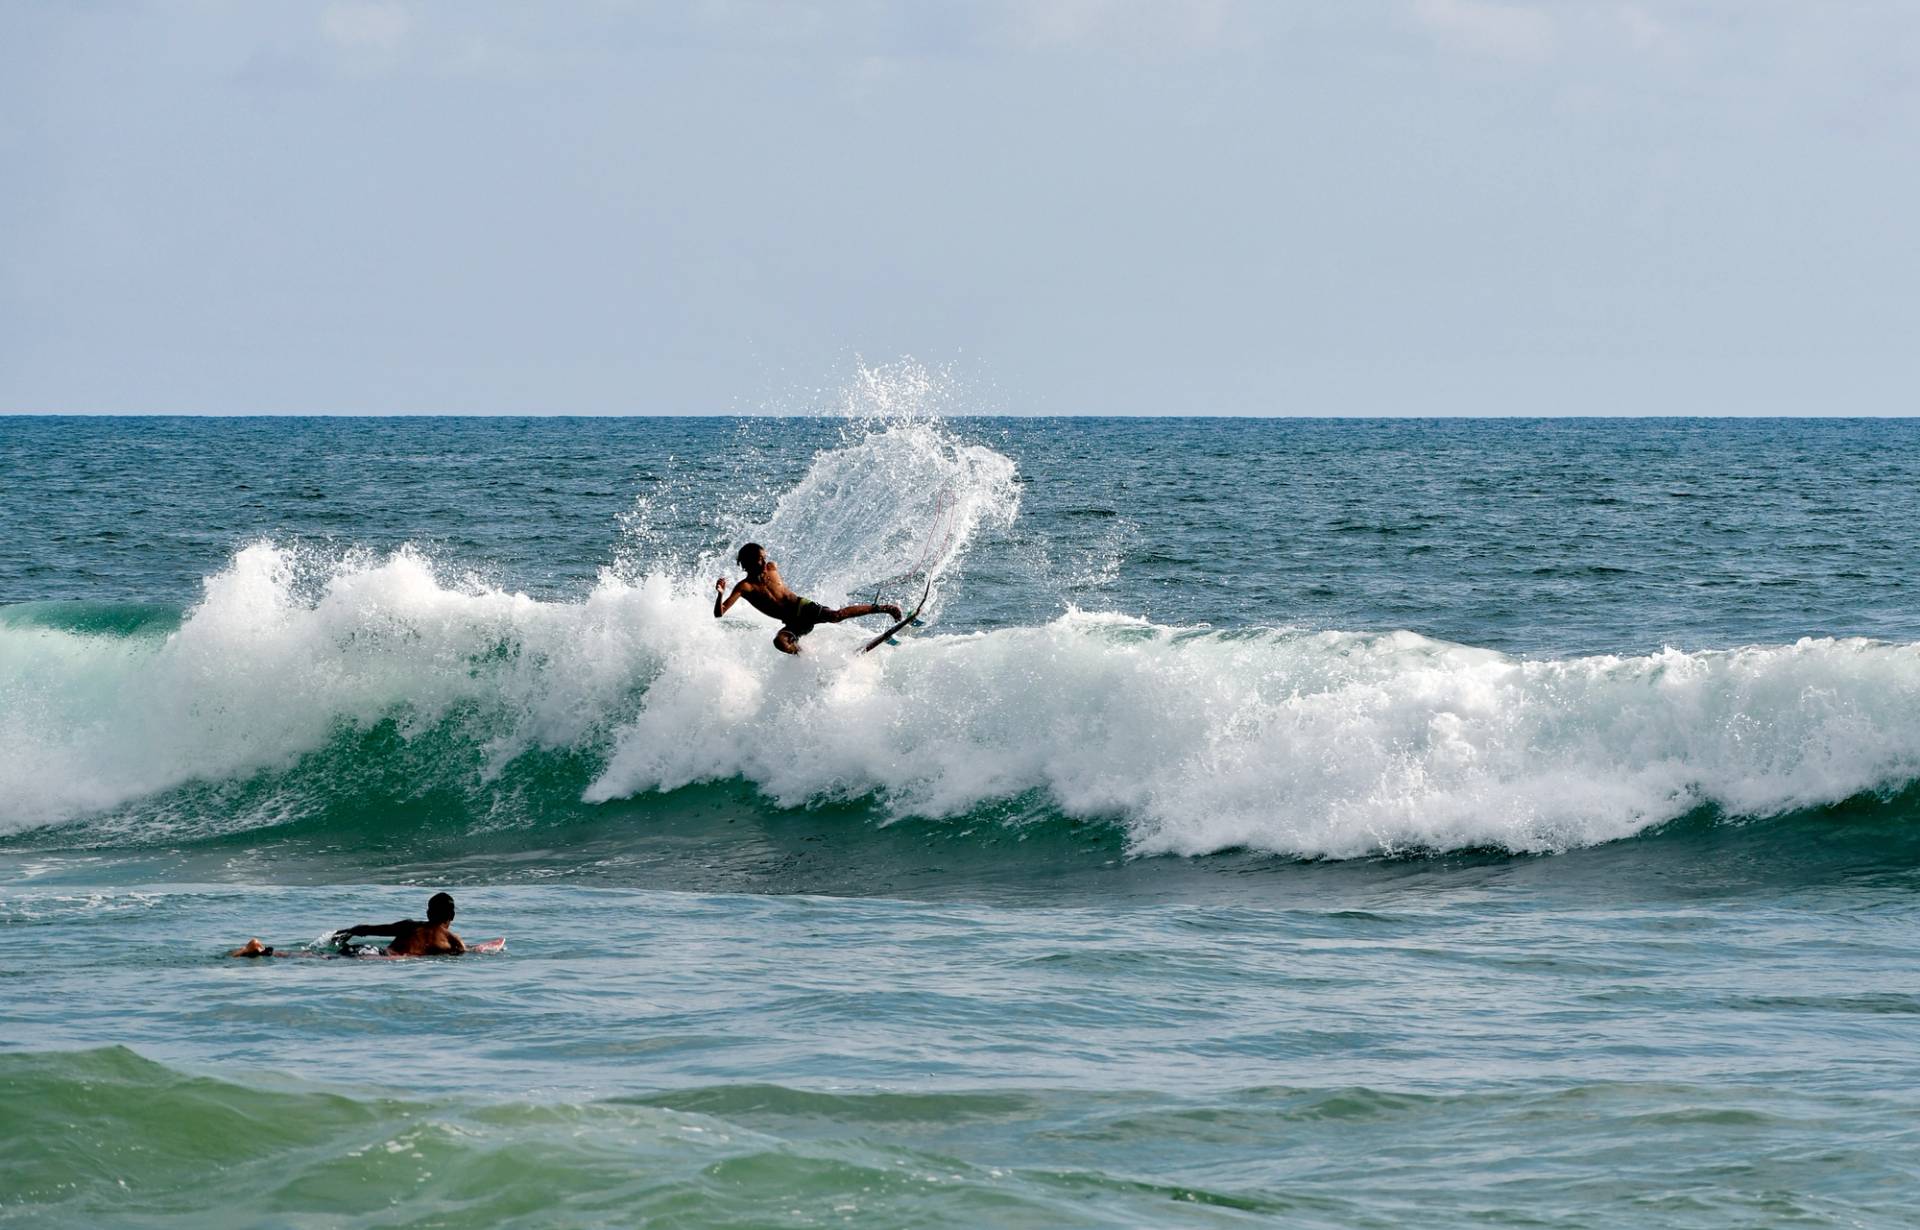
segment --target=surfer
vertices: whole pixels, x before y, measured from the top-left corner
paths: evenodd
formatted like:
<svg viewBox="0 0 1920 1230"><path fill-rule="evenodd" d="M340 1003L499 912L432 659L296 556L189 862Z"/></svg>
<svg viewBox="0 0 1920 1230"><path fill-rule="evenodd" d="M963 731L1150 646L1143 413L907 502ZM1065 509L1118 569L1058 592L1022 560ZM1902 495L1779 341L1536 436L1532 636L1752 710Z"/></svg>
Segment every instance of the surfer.
<svg viewBox="0 0 1920 1230"><path fill-rule="evenodd" d="M388 956L458 955L467 951L467 945L449 929L456 912L454 900L449 893L439 892L428 900L426 921L407 919L387 924L363 924L335 931L330 938L343 953L351 954L359 950L349 942L352 937L371 936L393 937L391 942L382 952ZM230 957L246 958L275 956L275 949L253 938L245 945L228 953Z"/></svg>
<svg viewBox="0 0 1920 1230"><path fill-rule="evenodd" d="M426 922L407 919L388 924L362 924L334 932L331 939L346 952L353 948L347 941L354 937L369 936L394 937L384 951L388 956L417 956L464 953L467 949L461 938L449 929L456 912L454 900L449 893L439 892L428 900Z"/></svg>
<svg viewBox="0 0 1920 1230"><path fill-rule="evenodd" d="M783 623L772 643L784 654L800 653L799 639L821 623L837 623L847 619L883 613L895 620L901 619L901 608L892 604L857 604L831 609L797 595L783 583L776 563L759 544L749 542L738 551L736 560L748 575L727 595L727 577L717 579L714 616L719 619L743 596L754 608Z"/></svg>

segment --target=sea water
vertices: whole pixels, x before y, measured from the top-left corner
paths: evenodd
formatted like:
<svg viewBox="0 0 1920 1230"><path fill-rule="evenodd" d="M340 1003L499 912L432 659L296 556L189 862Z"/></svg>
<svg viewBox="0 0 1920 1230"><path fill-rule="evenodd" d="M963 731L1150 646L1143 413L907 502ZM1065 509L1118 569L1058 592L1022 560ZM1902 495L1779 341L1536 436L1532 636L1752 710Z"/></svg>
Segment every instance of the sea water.
<svg viewBox="0 0 1920 1230"><path fill-rule="evenodd" d="M871 377L849 416L788 419L0 419L0 1223L37 1226L1904 1226L1920 1196L1920 424L1864 421L1302 421L941 418L899 372ZM799 592L824 603L931 598L922 627L863 657L880 619L817 628L796 660L772 649L773 622L744 607L713 620L714 583L745 539L762 541ZM249 935L303 953L334 927L419 915L435 890L453 891L467 937L509 936L506 954L449 961L225 960Z"/></svg>

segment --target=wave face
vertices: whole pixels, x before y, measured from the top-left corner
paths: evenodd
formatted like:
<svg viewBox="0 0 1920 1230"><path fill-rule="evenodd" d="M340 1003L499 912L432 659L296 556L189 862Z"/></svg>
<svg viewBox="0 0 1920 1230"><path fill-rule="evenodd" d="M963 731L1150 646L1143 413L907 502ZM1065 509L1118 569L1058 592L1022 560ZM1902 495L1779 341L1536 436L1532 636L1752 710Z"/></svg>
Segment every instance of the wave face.
<svg viewBox="0 0 1920 1230"><path fill-rule="evenodd" d="M322 561L267 542L240 551L173 632L95 632L15 618L0 628L1 795L9 828L44 825L117 808L191 784L290 772L344 736L388 727L403 745L432 733L438 753L410 770L467 795L481 818L503 798L496 785L520 761L563 754L588 764L588 804L732 778L751 783L780 807L868 799L894 814L952 819L1020 797L1067 816L1119 822L1136 852L1198 854L1238 847L1311 858L1480 847L1539 852L1623 838L1703 805L1750 817L1824 804L1920 779L1920 646L1838 639L1710 652L1526 660L1409 634L1175 629L1115 615L1072 613L1041 626L915 638L883 654L855 655L863 633L851 626L819 628L799 660L773 653L764 621L714 620L697 582L663 573L603 581L581 602L547 602L446 578L417 550ZM222 821L241 828L289 818L269 807ZM313 780L309 795L352 785Z"/></svg>

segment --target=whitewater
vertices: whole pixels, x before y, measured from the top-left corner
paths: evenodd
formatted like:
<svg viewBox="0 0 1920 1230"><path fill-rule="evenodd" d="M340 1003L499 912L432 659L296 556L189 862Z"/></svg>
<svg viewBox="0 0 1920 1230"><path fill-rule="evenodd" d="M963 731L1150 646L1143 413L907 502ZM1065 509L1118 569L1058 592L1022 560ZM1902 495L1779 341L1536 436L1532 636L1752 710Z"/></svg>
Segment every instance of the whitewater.
<svg viewBox="0 0 1920 1230"><path fill-rule="evenodd" d="M658 530L660 495L624 513L622 549L580 598L536 598L490 582L411 543L389 551L254 541L238 548L178 619L102 629L60 604L9 608L0 626L0 825L13 832L105 817L119 837L159 841L283 824L351 784L300 775L303 759L376 728L440 741L426 781L469 799L473 824L539 823L538 810L495 789L515 761L561 756L592 766L578 803L603 804L705 783L743 781L781 810L866 801L883 817L1019 824L1045 814L1120 826L1131 854L1196 856L1233 849L1332 859L1483 848L1534 854L1625 839L1701 808L1751 820L1899 790L1920 777L1920 645L1832 635L1724 648L1556 657L1505 653L1405 631L1155 622L1121 610L1063 608L1045 621L960 632L941 628L942 612L967 606L967 564L982 537L1016 527L1023 489L1014 460L933 415L894 412L853 418L756 521L711 492L703 545L676 556ZM925 628L884 652L858 656L859 625L822 626L797 661L770 652L767 620L710 617L710 579L748 537L767 543L800 591L830 604L934 586ZM267 775L282 786L233 815L182 815L170 792Z"/></svg>

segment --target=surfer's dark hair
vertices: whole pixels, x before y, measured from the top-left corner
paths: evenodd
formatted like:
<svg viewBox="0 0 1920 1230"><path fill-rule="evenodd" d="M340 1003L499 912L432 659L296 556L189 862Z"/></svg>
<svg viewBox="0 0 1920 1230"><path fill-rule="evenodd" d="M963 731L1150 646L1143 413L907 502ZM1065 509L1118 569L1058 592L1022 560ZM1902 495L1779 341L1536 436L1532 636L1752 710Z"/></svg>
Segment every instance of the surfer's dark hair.
<svg viewBox="0 0 1920 1230"><path fill-rule="evenodd" d="M450 922L455 916L455 903L451 895L445 892L438 892L430 898L427 907L427 918L430 923Z"/></svg>
<svg viewBox="0 0 1920 1230"><path fill-rule="evenodd" d="M740 548L736 556L736 561L741 567L750 569L755 567L765 558L765 553L760 544L753 542L748 542Z"/></svg>

